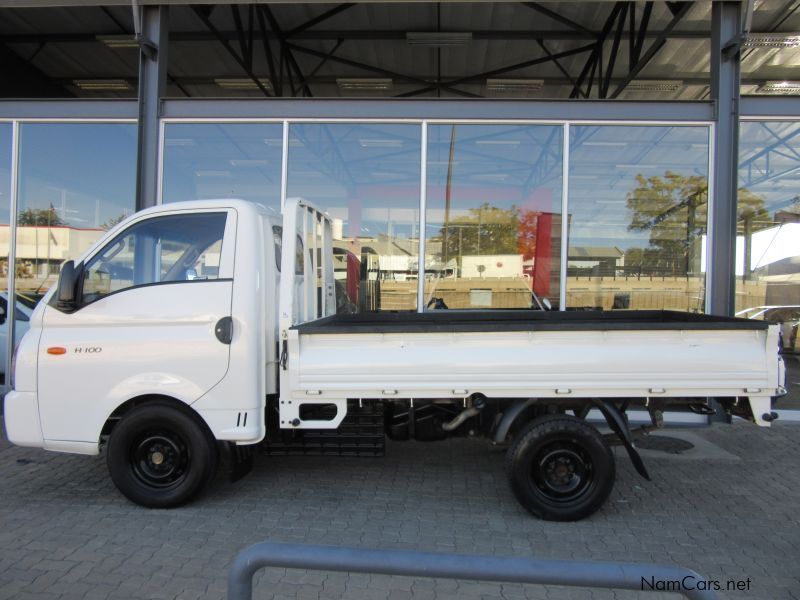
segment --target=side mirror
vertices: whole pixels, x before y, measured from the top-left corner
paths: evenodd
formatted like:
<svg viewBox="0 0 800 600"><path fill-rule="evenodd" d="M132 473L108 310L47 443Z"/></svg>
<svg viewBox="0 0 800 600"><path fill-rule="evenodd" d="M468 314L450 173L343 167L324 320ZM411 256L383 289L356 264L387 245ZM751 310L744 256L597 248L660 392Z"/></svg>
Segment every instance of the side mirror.
<svg viewBox="0 0 800 600"><path fill-rule="evenodd" d="M75 267L74 261L71 260L64 263L61 269L58 282L58 286L56 295L57 299L57 309L64 311L73 311L76 307L75 291L78 273Z"/></svg>

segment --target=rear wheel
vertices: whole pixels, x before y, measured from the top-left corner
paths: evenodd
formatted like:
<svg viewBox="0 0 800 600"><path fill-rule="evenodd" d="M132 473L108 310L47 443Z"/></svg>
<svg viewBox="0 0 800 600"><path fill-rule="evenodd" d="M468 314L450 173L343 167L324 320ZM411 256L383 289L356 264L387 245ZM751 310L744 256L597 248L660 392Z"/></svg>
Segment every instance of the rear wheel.
<svg viewBox="0 0 800 600"><path fill-rule="evenodd" d="M574 417L563 415L552 415L536 419L521 430L507 456L507 469L512 490L520 504L540 519L558 521L575 521L590 516L604 504L613 488L615 476L615 464L611 450L597 429L583 421Z"/></svg>
<svg viewBox="0 0 800 600"><path fill-rule="evenodd" d="M121 493L135 503L152 508L166 508L178 506L191 500L214 475L217 463L217 445L198 419L171 405L158 403L143 406L125 415L113 430L107 446L107 463L112 480Z"/></svg>

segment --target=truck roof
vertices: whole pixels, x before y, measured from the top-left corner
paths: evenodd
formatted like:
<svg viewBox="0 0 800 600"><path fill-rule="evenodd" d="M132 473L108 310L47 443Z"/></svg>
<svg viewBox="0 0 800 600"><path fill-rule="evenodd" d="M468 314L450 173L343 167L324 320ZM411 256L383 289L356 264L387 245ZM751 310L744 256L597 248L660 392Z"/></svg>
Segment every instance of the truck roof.
<svg viewBox="0 0 800 600"><path fill-rule="evenodd" d="M137 216L171 211L176 210L204 210L216 208L225 209L232 208L242 212L256 212L280 221L280 214L273 209L257 202L232 198L221 198L219 199L209 199L172 202L148 208L136 213Z"/></svg>

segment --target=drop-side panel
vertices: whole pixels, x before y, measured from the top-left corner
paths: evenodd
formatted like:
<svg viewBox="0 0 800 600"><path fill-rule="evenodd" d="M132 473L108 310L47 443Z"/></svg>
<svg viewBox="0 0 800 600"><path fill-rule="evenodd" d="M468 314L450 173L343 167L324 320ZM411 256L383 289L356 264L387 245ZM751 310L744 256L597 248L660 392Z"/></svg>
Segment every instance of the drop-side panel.
<svg viewBox="0 0 800 600"><path fill-rule="evenodd" d="M777 327L755 330L506 331L500 332L298 334L290 336L289 368L293 399L404 397L408 398L463 397L476 391L493 397L559 397L732 396L775 393L778 383Z"/></svg>

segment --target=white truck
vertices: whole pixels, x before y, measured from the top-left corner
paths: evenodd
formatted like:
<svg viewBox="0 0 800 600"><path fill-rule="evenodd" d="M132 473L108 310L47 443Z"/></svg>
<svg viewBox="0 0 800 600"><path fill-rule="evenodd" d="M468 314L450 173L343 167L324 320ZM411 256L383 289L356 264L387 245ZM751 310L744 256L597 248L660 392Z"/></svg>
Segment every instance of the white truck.
<svg viewBox="0 0 800 600"><path fill-rule="evenodd" d="M214 475L221 452L245 468L255 446L272 453L382 455L385 439L439 440L452 436L483 436L495 444L508 444L508 474L514 495L533 515L552 520L578 520L594 513L610 495L616 473L610 443L623 444L640 474L648 478L625 413L632 406L650 412L652 428L660 425L664 409L684 408L707 414L713 397L728 411L766 426L772 419L771 398L781 392L785 372L778 351L778 326L768 322L665 311L563 312L531 309L527 311L435 311L349 314L334 273L330 217L302 199L289 199L280 219L257 204L234 200L198 201L165 205L138 212L112 229L78 260L64 263L58 284L32 313L29 329L16 351L13 388L4 399L7 438L16 445L92 455L105 451L110 475L119 490L132 501L148 507L173 507L191 500ZM612 433L604 435L585 418L593 407L600 410Z"/></svg>

